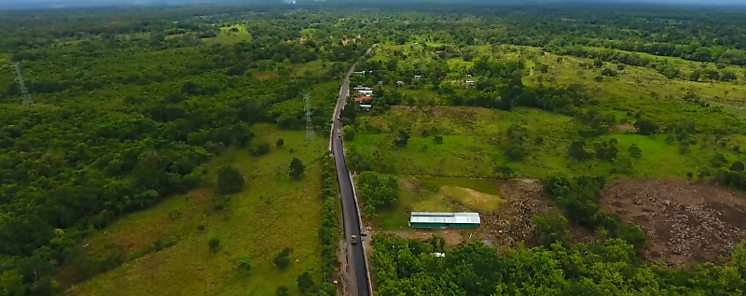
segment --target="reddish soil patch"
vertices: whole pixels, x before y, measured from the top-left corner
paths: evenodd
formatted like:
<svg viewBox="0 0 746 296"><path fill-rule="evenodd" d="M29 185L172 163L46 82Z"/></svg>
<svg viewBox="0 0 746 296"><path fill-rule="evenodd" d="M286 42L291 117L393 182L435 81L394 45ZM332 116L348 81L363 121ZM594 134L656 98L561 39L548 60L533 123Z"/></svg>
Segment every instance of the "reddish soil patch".
<svg viewBox="0 0 746 296"><path fill-rule="evenodd" d="M265 72L254 74L252 77L255 79L265 79L274 78L278 76L278 74L277 73L273 71L268 71L270 72Z"/></svg>
<svg viewBox="0 0 746 296"><path fill-rule="evenodd" d="M674 265L680 265L693 261L711 261L728 251L742 240L746 239L746 200L743 195L737 192L709 184L691 183L685 180L660 180L630 179L616 182L608 186L601 201L602 207L608 211L620 215L625 222L641 225L649 240L644 256L650 261L661 261Z"/></svg>
<svg viewBox="0 0 746 296"><path fill-rule="evenodd" d="M546 196L540 181L535 179L515 179L506 181L498 181L501 197L505 200L495 212L491 213L482 214L482 224L480 236L483 240L488 240L497 247L512 247L518 242L523 242L531 239L534 234L534 226L532 222L533 216L546 214L554 207Z"/></svg>
<svg viewBox="0 0 746 296"><path fill-rule="evenodd" d="M625 124L621 125L614 125L610 127L610 131L613 132L618 133L635 132L636 130L636 128L631 124Z"/></svg>

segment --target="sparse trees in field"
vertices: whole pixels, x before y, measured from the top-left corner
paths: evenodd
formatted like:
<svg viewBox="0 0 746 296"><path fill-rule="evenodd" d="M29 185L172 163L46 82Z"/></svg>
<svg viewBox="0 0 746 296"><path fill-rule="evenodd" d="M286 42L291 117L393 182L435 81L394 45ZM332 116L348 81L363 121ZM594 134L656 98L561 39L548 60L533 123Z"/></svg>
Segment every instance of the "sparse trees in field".
<svg viewBox="0 0 746 296"><path fill-rule="evenodd" d="M217 181L217 190L218 194L224 195L229 194L236 193L242 190L244 186L245 182L242 174L236 169L229 165L220 168L218 172Z"/></svg>
<svg viewBox="0 0 746 296"><path fill-rule="evenodd" d="M437 136L434 136L433 140L435 144L442 144L443 142L443 137L439 135L435 135Z"/></svg>
<svg viewBox="0 0 746 296"><path fill-rule="evenodd" d="M302 175L305 170L305 167L300 159L296 158L291 159L290 168L290 173L289 173L292 178L297 179Z"/></svg>
<svg viewBox="0 0 746 296"><path fill-rule="evenodd" d="M277 140L276 143L276 147L282 147L284 144L284 140L281 138Z"/></svg>

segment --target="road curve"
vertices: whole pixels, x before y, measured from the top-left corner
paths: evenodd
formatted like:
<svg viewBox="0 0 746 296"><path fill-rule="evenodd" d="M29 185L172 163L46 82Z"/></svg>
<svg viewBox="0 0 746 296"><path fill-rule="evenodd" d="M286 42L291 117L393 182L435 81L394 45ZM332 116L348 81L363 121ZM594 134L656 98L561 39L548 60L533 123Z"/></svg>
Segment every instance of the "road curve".
<svg viewBox="0 0 746 296"><path fill-rule="evenodd" d="M341 138L341 133L342 125L338 119L346 103L346 99L349 93L349 78L357 63L350 68L342 83L333 118L333 125L331 133L331 147L335 162L338 182L339 183L342 207L345 238L346 245L348 249L348 263L351 281L351 285L357 289L353 291L353 295L362 296L370 296L370 290L367 275L367 270L365 257L361 240L361 224L358 207L355 199L349 173L345 163L343 142ZM351 235L355 235L358 239L357 243L351 244Z"/></svg>

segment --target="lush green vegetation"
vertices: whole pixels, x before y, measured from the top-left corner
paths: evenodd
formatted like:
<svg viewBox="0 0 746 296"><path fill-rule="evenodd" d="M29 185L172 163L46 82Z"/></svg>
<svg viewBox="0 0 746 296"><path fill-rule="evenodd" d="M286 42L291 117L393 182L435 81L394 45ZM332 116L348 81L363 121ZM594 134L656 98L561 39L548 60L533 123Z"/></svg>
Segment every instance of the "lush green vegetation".
<svg viewBox="0 0 746 296"><path fill-rule="evenodd" d="M522 246L506 250L499 257L494 248L478 243L472 243L452 248L444 247L436 237L426 242L418 240L407 240L390 236L381 235L374 237L373 273L378 285L377 295L579 295L741 295L746 286L746 257L746 248L743 244L733 249L729 258L721 266L709 263L689 270L643 265L637 260L634 247L619 239L610 239L584 244L564 245L558 242L548 247L527 248ZM433 252L446 252L446 258L437 258Z"/></svg>
<svg viewBox="0 0 746 296"><path fill-rule="evenodd" d="M518 248L499 257L491 248L472 244L450 249L444 261L429 255L446 247L436 239L430 244L380 237L375 241L374 267L380 295L422 295L561 294L737 294L744 289L743 248L734 249L730 263L677 270L642 265L635 254L646 242L639 230L598 207L600 180L629 177L698 179L746 189L743 160L746 144L746 12L654 7L544 6L487 7L478 5L386 6L371 7L308 5L300 9L277 5L215 5L0 13L0 82L0 290L10 295L50 295L65 291L77 295L179 294L328 295L335 292L328 280L335 267L339 227L332 160L322 156L322 140L303 141L303 94L311 93L313 127L325 133L342 74L375 42L375 56L359 65L352 82L376 87L371 112L348 106L342 114L349 167L359 173L358 186L368 214L393 228L403 225L403 211L415 209L494 211L500 198L493 189L432 176L495 178L530 177L544 179L552 199L566 215L535 218L543 248ZM578 223L604 234L598 242L574 246L565 239L567 224ZM7 63L18 63L35 104L23 108L18 87ZM425 190L408 191L408 178L417 178Z"/></svg>
<svg viewBox="0 0 746 296"><path fill-rule="evenodd" d="M96 234L122 216L158 205L171 196L190 196L193 189L214 187L226 197L215 197L215 210L224 211L232 202L233 196L247 193L259 199L275 186L258 187L245 164L232 163L218 174L217 182L204 180L216 176L203 166L216 156L227 153L241 162L251 162L247 156L236 156L246 147L258 158L283 158L278 179L293 177L299 184L318 176L318 166L305 150L321 155L317 148L297 146L295 134L285 137L282 157L267 145L279 139L257 140L253 127L260 123L274 124L283 131L305 128L302 95L310 93L313 103L313 125L323 132L331 113L340 75L370 44L370 40L341 43L346 35L322 14L305 13L303 19L286 15L284 9L270 6L249 11L246 6L191 6L140 9L2 13L0 40L3 61L19 63L34 103L31 107L20 107L20 91L12 75L0 75L0 192L2 220L0 224L0 271L7 280L1 283L16 295L51 295L130 260L165 249L196 253L195 262L211 259L201 252L211 250L217 258L246 246L252 239L243 235L230 239L201 225L190 226L215 238L190 237L182 247L181 235L192 234L176 226L173 233L145 243L149 246L127 251L115 246L99 253L80 250L75 243ZM144 280L154 278L152 273L123 287L111 282L116 276L135 270L123 268L107 273L104 279L78 286L78 291L134 294L149 288ZM310 256L319 253L318 240L292 239L305 245L293 248L292 259L306 258L297 268L308 269L320 284L330 273L327 266L323 276L317 270L319 260ZM256 287L256 295L267 295L263 289L275 290L277 282L294 288L296 270L292 263L286 274ZM247 250L274 250L287 234L283 229L266 225L264 230L243 230L279 236L271 241ZM266 273L265 260L249 255L250 263L239 259L241 266ZM313 228L322 208L311 203L306 223ZM186 292L190 285L163 282L157 289ZM214 262L207 270L215 271L225 264ZM179 280L199 284L189 274ZM165 264L161 272L178 266ZM246 207L247 214L260 208ZM6 63L2 72L11 73ZM199 250L190 248L199 241Z"/></svg>

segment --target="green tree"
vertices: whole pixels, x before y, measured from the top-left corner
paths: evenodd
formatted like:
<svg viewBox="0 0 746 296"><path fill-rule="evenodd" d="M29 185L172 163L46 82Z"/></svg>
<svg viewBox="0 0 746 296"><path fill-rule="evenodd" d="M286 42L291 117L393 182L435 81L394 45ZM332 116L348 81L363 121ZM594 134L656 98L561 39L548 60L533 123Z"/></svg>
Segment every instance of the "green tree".
<svg viewBox="0 0 746 296"><path fill-rule="evenodd" d="M220 244L220 243L219 239L215 238L211 238L208 242L208 245L210 252L215 253L219 250Z"/></svg>
<svg viewBox="0 0 746 296"><path fill-rule="evenodd" d="M289 266L290 262L290 256L293 250L287 247L283 249L278 253L277 253L273 261L273 262L280 270L284 270Z"/></svg>
<svg viewBox="0 0 746 296"><path fill-rule="evenodd" d="M242 174L236 169L229 165L221 167L218 172L217 181L217 188L218 194L224 195L229 194L236 193L242 190L244 186L245 182Z"/></svg>
<svg viewBox="0 0 746 296"><path fill-rule="evenodd" d="M442 144L443 142L443 137L439 135L434 136L434 140L433 138L435 144Z"/></svg>
<svg viewBox="0 0 746 296"><path fill-rule="evenodd" d="M357 178L358 195L365 200L365 212L369 215L375 215L376 210L383 208L392 208L398 203L399 197L399 191L397 179L393 176L380 174L373 172L362 172Z"/></svg>
<svg viewBox="0 0 746 296"><path fill-rule="evenodd" d="M284 145L284 141L281 137L280 139L278 139L276 143L276 147L282 147Z"/></svg>
<svg viewBox="0 0 746 296"><path fill-rule="evenodd" d="M308 271L307 271L298 276L297 279L297 284L300 291L305 294L307 292L314 286L314 282L312 277Z"/></svg>
<svg viewBox="0 0 746 296"><path fill-rule="evenodd" d="M5 270L0 277L0 292L2 292L2 295L13 296L22 296L26 295L26 286L24 285L23 278L16 270Z"/></svg>
<svg viewBox="0 0 746 296"><path fill-rule="evenodd" d="M291 159L290 168L290 173L289 173L292 178L298 179L303 173L305 169L305 167L300 159L296 158Z"/></svg>
<svg viewBox="0 0 746 296"><path fill-rule="evenodd" d="M569 156L579 161L582 161L590 159L593 157L592 153L588 152L585 148L584 142L580 141L574 141L570 146L568 150Z"/></svg>
<svg viewBox="0 0 746 296"><path fill-rule="evenodd" d="M653 123L647 120L642 119L638 119L634 124L635 128L637 129L637 133L643 135L651 135L656 133L658 129L658 127Z"/></svg>
<svg viewBox="0 0 746 296"><path fill-rule="evenodd" d="M547 247L556 242L565 243L565 230L568 225L568 221L560 212L553 212L545 216L534 216L532 220L536 228L536 235L539 243Z"/></svg>

